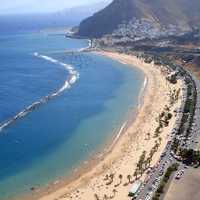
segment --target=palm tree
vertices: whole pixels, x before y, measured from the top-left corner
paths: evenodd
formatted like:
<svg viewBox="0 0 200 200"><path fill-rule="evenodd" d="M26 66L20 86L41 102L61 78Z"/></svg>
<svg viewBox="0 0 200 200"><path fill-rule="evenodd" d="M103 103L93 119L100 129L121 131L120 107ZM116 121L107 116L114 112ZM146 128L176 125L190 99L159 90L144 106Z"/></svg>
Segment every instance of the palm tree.
<svg viewBox="0 0 200 200"><path fill-rule="evenodd" d="M151 149L151 150L149 154L150 159L151 161L155 152L155 148Z"/></svg>
<svg viewBox="0 0 200 200"><path fill-rule="evenodd" d="M94 195L96 200L100 200L100 199L96 193Z"/></svg>
<svg viewBox="0 0 200 200"><path fill-rule="evenodd" d="M148 157L145 162L145 170L149 167L150 163L150 157Z"/></svg>
<svg viewBox="0 0 200 200"><path fill-rule="evenodd" d="M114 179L114 175L116 174L111 173L109 176L111 179L112 181Z"/></svg>
<svg viewBox="0 0 200 200"><path fill-rule="evenodd" d="M122 183L123 175L121 174L119 175L120 183L121 184Z"/></svg>
<svg viewBox="0 0 200 200"><path fill-rule="evenodd" d="M131 182L131 175L127 175L127 178L129 182L130 185Z"/></svg>
<svg viewBox="0 0 200 200"><path fill-rule="evenodd" d="M113 189L113 198L116 196L117 190L115 189Z"/></svg>
<svg viewBox="0 0 200 200"><path fill-rule="evenodd" d="M158 139L159 145L161 145L162 139L160 136Z"/></svg>
<svg viewBox="0 0 200 200"><path fill-rule="evenodd" d="M170 111L170 108L166 105L165 104L165 109L166 111Z"/></svg>
<svg viewBox="0 0 200 200"><path fill-rule="evenodd" d="M113 190L114 197L116 195L117 191L118 190L114 189Z"/></svg>
<svg viewBox="0 0 200 200"><path fill-rule="evenodd" d="M105 181L109 179L109 177L107 173L104 179Z"/></svg>
<svg viewBox="0 0 200 200"><path fill-rule="evenodd" d="M151 162L154 154L155 153L154 148L150 151L149 156L147 159L148 164L149 166Z"/></svg>
<svg viewBox="0 0 200 200"><path fill-rule="evenodd" d="M156 152L158 150L159 146L159 144L157 140L155 142L155 146Z"/></svg>
<svg viewBox="0 0 200 200"><path fill-rule="evenodd" d="M103 199L106 200L108 199L108 197L105 193Z"/></svg>
<svg viewBox="0 0 200 200"><path fill-rule="evenodd" d="M120 182L114 185L114 187L119 187L117 186L121 185L123 177L121 174L119 176Z"/></svg>
<svg viewBox="0 0 200 200"><path fill-rule="evenodd" d="M114 174L113 173L109 175L110 179L110 181L105 184L108 185L109 185L113 183L114 178Z"/></svg>
<svg viewBox="0 0 200 200"><path fill-rule="evenodd" d="M133 176L136 177L136 181L138 179L137 175L138 177L138 170L136 169Z"/></svg>
<svg viewBox="0 0 200 200"><path fill-rule="evenodd" d="M148 141L150 139L151 135L148 131L147 135L148 137Z"/></svg>

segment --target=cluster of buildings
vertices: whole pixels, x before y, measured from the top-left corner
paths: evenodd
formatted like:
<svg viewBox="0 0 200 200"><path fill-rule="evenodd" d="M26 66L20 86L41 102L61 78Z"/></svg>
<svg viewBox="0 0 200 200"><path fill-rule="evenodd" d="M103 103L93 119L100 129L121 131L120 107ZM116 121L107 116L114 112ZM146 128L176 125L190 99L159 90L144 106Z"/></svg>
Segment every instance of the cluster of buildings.
<svg viewBox="0 0 200 200"><path fill-rule="evenodd" d="M134 40L132 41L136 41L148 38L149 39L157 38L163 36L167 36L180 34L180 28L175 25L171 24L165 27L163 26L161 27L158 23L145 19L138 19L134 18L128 22L124 22L117 27L119 28L115 30L112 35L115 38L120 38L124 39L128 38Z"/></svg>
<svg viewBox="0 0 200 200"><path fill-rule="evenodd" d="M164 37L183 35L186 32L183 30L181 30L181 28L177 26L172 24L164 26L165 25L161 26L159 23L146 19L138 19L134 18L128 22L125 21L119 25L117 29L111 34L105 35L102 39L101 37L101 42L105 43L107 47L108 46L113 46L116 44L120 44L124 45L147 39L154 39ZM165 41L158 45L161 46L166 46L168 45L166 41Z"/></svg>

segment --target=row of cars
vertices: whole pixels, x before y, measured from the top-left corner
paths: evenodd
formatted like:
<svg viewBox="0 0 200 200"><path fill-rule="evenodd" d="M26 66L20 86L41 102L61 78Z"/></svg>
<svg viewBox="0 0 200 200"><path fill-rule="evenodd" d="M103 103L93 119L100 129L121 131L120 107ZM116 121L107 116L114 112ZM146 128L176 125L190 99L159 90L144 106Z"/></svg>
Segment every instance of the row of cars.
<svg viewBox="0 0 200 200"><path fill-rule="evenodd" d="M160 159L156 166L153 167L147 182L145 185L145 189L143 190L143 194L138 197L141 197L136 199L140 200L151 200L158 187L161 182L163 176L167 168L178 160L171 150L172 144L173 143L172 141L176 138L177 134L178 131L181 124L183 114L184 110L185 103L187 99L187 88L188 87L184 86L182 88L182 104L178 110L177 109L176 115L177 117L175 125L173 129L169 140L163 152L160 157ZM177 175L177 177L181 177L183 175L184 171L180 171Z"/></svg>

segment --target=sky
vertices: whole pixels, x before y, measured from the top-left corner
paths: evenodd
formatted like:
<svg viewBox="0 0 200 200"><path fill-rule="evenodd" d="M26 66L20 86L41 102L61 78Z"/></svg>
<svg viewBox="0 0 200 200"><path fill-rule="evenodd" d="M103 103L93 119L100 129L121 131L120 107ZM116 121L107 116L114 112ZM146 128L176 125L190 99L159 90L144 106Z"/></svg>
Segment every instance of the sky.
<svg viewBox="0 0 200 200"><path fill-rule="evenodd" d="M0 0L0 14L12 14L35 13L41 13L52 12L62 10L66 8L69 8L86 4L87 5L88 4L103 1L101 0Z"/></svg>

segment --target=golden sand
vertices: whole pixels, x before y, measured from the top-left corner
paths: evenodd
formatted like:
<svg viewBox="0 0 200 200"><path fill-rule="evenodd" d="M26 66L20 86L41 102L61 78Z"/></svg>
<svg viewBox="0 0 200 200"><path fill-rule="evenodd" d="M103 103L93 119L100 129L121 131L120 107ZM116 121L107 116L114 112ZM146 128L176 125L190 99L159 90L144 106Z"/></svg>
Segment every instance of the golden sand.
<svg viewBox="0 0 200 200"><path fill-rule="evenodd" d="M147 83L143 99L143 103L138 111L136 119L124 130L120 130L125 132L120 136L111 150L107 155L103 157L99 163L92 167L90 171L81 175L81 176L69 184L60 186L60 188L53 192L46 192L38 200L93 200L102 199L107 196L108 199L123 200L130 199L128 193L132 185L128 183L127 175L131 175L132 180L134 179L133 175L138 161L144 150L148 154L155 144L155 140L157 140L154 136L155 129L158 125L157 119L159 114L164 110L165 106L170 104L170 91L177 90L183 86L181 81L174 85L170 84L162 73L157 65L144 63L142 60L130 55L107 52L97 52L102 55L107 56L118 61L131 66L136 67L143 71L146 77ZM178 100L171 109L173 116L167 127L163 129L160 135L162 141L157 151L154 155L151 164L152 166L157 163L165 147L170 136L171 131L175 124L176 117L173 111L181 106L181 98ZM141 178L142 181L146 176L145 174ZM113 181L110 181L110 177L113 177Z"/></svg>

